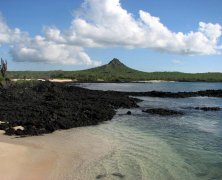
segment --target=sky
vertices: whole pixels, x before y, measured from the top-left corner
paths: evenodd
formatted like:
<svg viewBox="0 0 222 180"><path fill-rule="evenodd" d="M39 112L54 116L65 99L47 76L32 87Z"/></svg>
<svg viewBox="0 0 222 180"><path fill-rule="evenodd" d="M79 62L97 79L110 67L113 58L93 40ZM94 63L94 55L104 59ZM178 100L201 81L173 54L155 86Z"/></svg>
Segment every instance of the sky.
<svg viewBox="0 0 222 180"><path fill-rule="evenodd" d="M8 66L9 70L74 70L85 69L105 64L114 58L118 58L128 66L136 69L149 72L158 71L202 72L222 72L222 17L221 13L222 1L218 0L152 0L65 0L61 1L47 0L40 0L36 1L32 0L0 0L0 57L8 60Z"/></svg>

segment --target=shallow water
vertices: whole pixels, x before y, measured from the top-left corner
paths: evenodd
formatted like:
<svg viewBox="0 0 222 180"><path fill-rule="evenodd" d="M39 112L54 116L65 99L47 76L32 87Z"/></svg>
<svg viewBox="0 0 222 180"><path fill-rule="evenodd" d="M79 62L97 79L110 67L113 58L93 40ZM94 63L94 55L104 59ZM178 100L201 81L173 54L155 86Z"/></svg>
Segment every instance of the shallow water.
<svg viewBox="0 0 222 180"><path fill-rule="evenodd" d="M222 111L214 112L208 112L192 109L192 107L203 106L218 106L222 107L222 98L214 98L200 97L180 99L143 97L138 97L145 100L139 104L141 108L131 109L132 115L126 115L127 109L119 109L113 120L97 126L89 127L91 134L112 140L116 147L109 153L98 161L93 162L79 172L82 179L110 179L144 180L151 179L157 180L176 179L222 179ZM137 84L84 84L82 86L92 89L132 91L147 91L151 90L174 91L192 91L210 89L222 89L222 83L166 83L148 84L141 83ZM144 113L140 110L150 107L161 107L184 111L186 115L180 116L163 117L156 115L152 115Z"/></svg>

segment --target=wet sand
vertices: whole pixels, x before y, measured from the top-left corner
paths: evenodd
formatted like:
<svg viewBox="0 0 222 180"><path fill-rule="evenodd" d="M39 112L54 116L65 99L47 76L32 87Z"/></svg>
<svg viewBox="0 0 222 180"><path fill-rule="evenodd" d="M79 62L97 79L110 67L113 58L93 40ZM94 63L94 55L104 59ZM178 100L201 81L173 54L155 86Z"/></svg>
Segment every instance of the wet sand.
<svg viewBox="0 0 222 180"><path fill-rule="evenodd" d="M65 131L57 131L48 135L32 137L21 138L9 137L4 135L0 135L0 179L5 180L17 180L24 179L22 180L56 179L82 179L82 176L86 167L110 153L114 147L109 139L103 138L96 135L91 132L90 127L88 128L78 128Z"/></svg>
<svg viewBox="0 0 222 180"><path fill-rule="evenodd" d="M31 179L35 180L47 178L49 174L52 169L55 158L54 154L48 153L48 152L38 148L34 148L23 145L19 145L15 144L1 142L0 145L0 149L1 153L0 157L1 161L0 166L0 179L8 180L19 179Z"/></svg>

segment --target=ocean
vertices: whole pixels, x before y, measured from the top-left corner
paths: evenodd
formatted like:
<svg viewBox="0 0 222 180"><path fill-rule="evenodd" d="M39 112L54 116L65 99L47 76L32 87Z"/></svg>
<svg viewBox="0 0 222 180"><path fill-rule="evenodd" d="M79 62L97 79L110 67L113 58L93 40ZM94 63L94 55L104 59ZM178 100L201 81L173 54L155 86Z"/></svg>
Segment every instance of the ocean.
<svg viewBox="0 0 222 180"><path fill-rule="evenodd" d="M87 127L93 135L99 136L105 139L109 139L113 146L112 151L98 161L93 162L80 170L80 176L84 179L116 179L139 180L183 180L196 179L217 180L222 179L222 111L205 111L193 109L195 107L202 107L206 106L213 107L222 107L222 98L207 97L172 98L137 97L144 100L138 104L140 108L130 109L119 109L112 120L101 124L97 126ZM181 91L194 91L210 89L222 89L222 83L161 82L162 83L96 83L78 84L82 87L92 89L106 90L127 91L151 91L151 90L176 92ZM183 111L185 114L181 116L164 116L154 115L142 112L142 110L147 108L165 108ZM130 110L132 115L125 114Z"/></svg>

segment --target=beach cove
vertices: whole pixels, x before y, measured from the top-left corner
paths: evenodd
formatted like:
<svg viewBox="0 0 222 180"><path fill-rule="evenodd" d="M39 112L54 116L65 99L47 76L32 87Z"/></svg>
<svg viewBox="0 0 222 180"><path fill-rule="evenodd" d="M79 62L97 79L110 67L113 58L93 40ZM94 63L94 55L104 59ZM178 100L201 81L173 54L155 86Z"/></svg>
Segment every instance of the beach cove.
<svg viewBox="0 0 222 180"><path fill-rule="evenodd" d="M193 93L165 93L164 96L180 96L178 97L156 97L157 93L153 93L154 97L146 96L137 96L141 101L136 102L138 106L119 108L112 117L110 121L99 122L100 125L74 128L65 130L58 130L48 134L18 138L12 136L0 135L0 145L2 153L1 160L1 179L38 179L78 179L82 180L101 179L130 179L128 180L141 179L207 179L211 178L218 179L222 178L221 169L222 159L221 144L222 140L221 123L221 110L215 111L205 111L200 108L207 106L212 108L217 107L222 108L221 97L196 96L194 92L195 97L189 96ZM107 84L86 84L79 85L91 89L104 90L108 86L110 91L112 87L122 95L127 91L142 92L152 91L157 86L161 90L172 92L181 92L182 89L188 92L192 92L198 91L205 92L206 89L221 89L222 85L218 83L193 84L192 89L190 83L162 82L159 84ZM164 108L183 112L183 115L167 116L157 115L144 112L142 110L151 108ZM105 92L110 93L116 95L116 92ZM127 113L130 111L131 115Z"/></svg>

